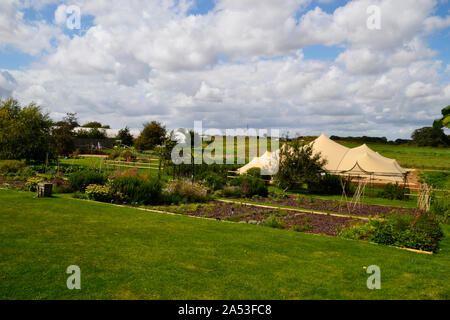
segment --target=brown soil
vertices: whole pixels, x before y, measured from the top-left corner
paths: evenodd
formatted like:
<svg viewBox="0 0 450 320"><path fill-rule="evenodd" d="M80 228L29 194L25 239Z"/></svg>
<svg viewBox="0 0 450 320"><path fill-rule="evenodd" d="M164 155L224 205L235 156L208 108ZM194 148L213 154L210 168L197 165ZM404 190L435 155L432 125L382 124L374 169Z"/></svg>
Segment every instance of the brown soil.
<svg viewBox="0 0 450 320"><path fill-rule="evenodd" d="M419 214L420 212L416 209L384 206L364 204L359 204L347 205L347 203L334 200L325 200L308 197L306 196L298 198L294 196L290 196L289 198L283 199L273 199L269 198L255 199L251 199L253 201L269 205L274 204L317 211L333 212L361 216L366 217L383 215L387 215L394 211L401 213L406 213Z"/></svg>
<svg viewBox="0 0 450 320"><path fill-rule="evenodd" d="M175 213L199 217L238 222L242 222L259 225L263 225L265 219L271 216L276 216L277 219L284 224L286 229L291 229L295 227L300 231L308 233L319 234L324 234L332 236L336 236L340 229L349 226L350 222L356 219L345 217L338 217L334 216L275 209L268 209L252 206L219 202L213 202L203 205L181 207L177 208ZM173 212L175 208L167 207L157 207L158 210Z"/></svg>

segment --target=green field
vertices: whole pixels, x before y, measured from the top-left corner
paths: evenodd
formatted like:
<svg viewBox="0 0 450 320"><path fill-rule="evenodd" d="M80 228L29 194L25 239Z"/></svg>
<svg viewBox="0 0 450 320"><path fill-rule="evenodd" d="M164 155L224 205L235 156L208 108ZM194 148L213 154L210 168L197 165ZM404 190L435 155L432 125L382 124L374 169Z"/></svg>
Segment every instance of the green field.
<svg viewBox="0 0 450 320"><path fill-rule="evenodd" d="M98 170L107 171L123 171L128 170L134 166L132 163L128 166L114 166L106 164L105 159L96 157L84 157L76 159L60 159L58 163L69 166L76 166L89 168L93 168ZM158 165L160 164L155 161L150 164L146 163L143 165L141 165L149 168L138 168L139 174L144 174L148 175L149 174L153 177L158 177ZM165 176L161 177L166 180L170 177Z"/></svg>
<svg viewBox="0 0 450 320"><path fill-rule="evenodd" d="M439 169L450 170L450 148L442 148L420 147L405 145L370 144L369 142L368 146L375 151L386 157L396 159L402 167L406 168L429 169ZM339 142L345 146L352 148L360 146L361 144L349 142Z"/></svg>
<svg viewBox="0 0 450 320"><path fill-rule="evenodd" d="M369 142L368 146L375 151L386 157L396 159L399 163L399 164L405 168L427 169L450 170L450 148L416 147L418 146L400 145L376 144L370 144ZM87 160L79 161L75 161L71 159L61 161L62 163L71 164L81 163L85 165L98 166L100 165L100 160L96 158L90 158ZM343 145L352 148L362 145L358 143L337 141ZM270 138L268 141L268 147L270 150ZM248 150L248 141L246 141L246 147ZM248 152L246 155L248 162ZM235 144L235 153L237 149Z"/></svg>
<svg viewBox="0 0 450 320"><path fill-rule="evenodd" d="M148 212L62 197L38 199L31 193L0 190L0 299L450 299L450 284L447 277L450 272L450 226L445 226L446 237L442 243L442 252L431 256L368 243L299 233L291 231ZM381 290L370 290L365 286L368 275L362 267L377 264L381 269ZM68 265L78 265L81 269L81 290L70 291L66 287Z"/></svg>

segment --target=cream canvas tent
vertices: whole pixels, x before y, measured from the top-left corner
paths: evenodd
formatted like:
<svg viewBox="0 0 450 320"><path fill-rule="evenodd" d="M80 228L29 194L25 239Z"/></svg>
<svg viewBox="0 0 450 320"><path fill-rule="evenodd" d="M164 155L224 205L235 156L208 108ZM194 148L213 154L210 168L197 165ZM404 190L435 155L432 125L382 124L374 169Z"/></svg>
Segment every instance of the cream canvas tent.
<svg viewBox="0 0 450 320"><path fill-rule="evenodd" d="M407 173L397 162L395 159L390 159L382 156L371 149L365 144L359 147L351 149L341 145L333 141L323 134L320 137L311 143L314 153L320 153L322 158L328 161L323 169L332 174L356 176L378 180L386 180L400 182L405 181Z"/></svg>
<svg viewBox="0 0 450 320"><path fill-rule="evenodd" d="M323 169L329 173L333 174L354 176L374 180L398 182L402 182L406 181L407 172L398 164L396 160L387 158L372 150L365 144L359 147L351 149L341 145L330 139L324 133L311 144L314 154L320 153L321 157L327 161ZM245 173L252 168L259 168L273 172L278 162L279 150L275 152L267 152L260 157L256 157L246 165L237 170L239 174Z"/></svg>
<svg viewBox="0 0 450 320"><path fill-rule="evenodd" d="M261 175L271 175L275 174L278 168L278 157L279 151L273 152L266 151L261 157L256 157L253 159L246 165L238 169L237 172L240 174L244 174L249 170L253 168L257 168L261 169Z"/></svg>

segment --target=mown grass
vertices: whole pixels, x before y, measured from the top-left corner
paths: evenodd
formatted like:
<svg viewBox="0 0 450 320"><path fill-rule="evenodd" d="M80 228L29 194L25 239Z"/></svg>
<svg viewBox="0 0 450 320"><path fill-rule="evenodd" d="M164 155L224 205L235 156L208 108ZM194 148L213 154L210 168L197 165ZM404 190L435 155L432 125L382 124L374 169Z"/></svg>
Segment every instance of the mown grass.
<svg viewBox="0 0 450 320"><path fill-rule="evenodd" d="M449 299L450 245L448 236L450 228L445 226L446 237L442 244L442 252L432 256L361 242L242 224L220 222L181 216L155 213L65 198L36 199L35 194L0 190L0 299ZM66 288L66 267L77 264L81 269L81 291L71 291ZM381 267L381 290L368 290L366 286L368 275L362 267L375 264Z"/></svg>

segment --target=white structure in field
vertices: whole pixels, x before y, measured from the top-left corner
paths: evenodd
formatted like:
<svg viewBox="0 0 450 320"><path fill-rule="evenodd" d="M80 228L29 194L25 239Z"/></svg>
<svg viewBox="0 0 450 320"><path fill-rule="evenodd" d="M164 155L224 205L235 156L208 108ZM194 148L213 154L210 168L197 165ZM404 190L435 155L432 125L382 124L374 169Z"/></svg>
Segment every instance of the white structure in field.
<svg viewBox="0 0 450 320"><path fill-rule="evenodd" d="M271 152L267 151L260 157L256 157L253 159L246 165L238 169L237 172L240 174L244 174L249 170L253 168L261 168L261 174L266 175L272 175L278 171L278 163L279 149L275 152Z"/></svg>
<svg viewBox="0 0 450 320"><path fill-rule="evenodd" d="M330 174L342 175L396 182L406 182L407 172L399 165L395 159L390 159L382 156L371 149L365 144L359 147L351 149L341 145L330 139L324 133L311 144L314 154L320 153L321 157L327 161L323 169ZM273 153L267 152L260 157L254 159L248 164L238 170L239 174L243 174L252 168L264 168L270 166L275 159L278 160L279 150Z"/></svg>

